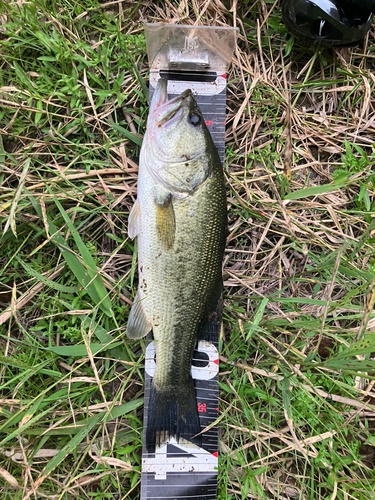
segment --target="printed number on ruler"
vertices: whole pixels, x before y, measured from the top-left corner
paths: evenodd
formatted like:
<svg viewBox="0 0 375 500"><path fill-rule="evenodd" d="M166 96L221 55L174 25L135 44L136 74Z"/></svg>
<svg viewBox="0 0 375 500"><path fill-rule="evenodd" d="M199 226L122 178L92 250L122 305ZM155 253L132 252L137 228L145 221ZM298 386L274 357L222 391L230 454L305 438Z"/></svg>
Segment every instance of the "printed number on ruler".
<svg viewBox="0 0 375 500"><path fill-rule="evenodd" d="M206 354L208 357L208 361L207 365L202 367L192 366L191 371L192 378L198 380L209 380L213 378L218 374L219 368L219 358L218 351L214 344L203 340L200 340L198 344L198 352ZM146 348L145 367L146 372L150 377L154 377L156 367L155 356L155 343L151 342Z"/></svg>
<svg viewBox="0 0 375 500"><path fill-rule="evenodd" d="M218 462L218 453L211 453L189 442L179 442L179 444L173 437L170 442L156 449L155 457L144 457L142 461L142 472L151 473L155 474L155 480L165 480L169 472L184 473L198 472L213 473L217 470ZM178 448L178 454L176 451L167 453L167 449L172 445L174 449Z"/></svg>

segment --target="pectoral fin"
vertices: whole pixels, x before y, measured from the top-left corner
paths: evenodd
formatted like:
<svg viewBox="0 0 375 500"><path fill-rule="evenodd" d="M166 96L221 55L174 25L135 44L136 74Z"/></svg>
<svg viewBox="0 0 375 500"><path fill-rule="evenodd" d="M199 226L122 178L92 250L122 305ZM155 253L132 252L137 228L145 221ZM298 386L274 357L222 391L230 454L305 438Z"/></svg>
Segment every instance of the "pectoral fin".
<svg viewBox="0 0 375 500"><path fill-rule="evenodd" d="M139 339L145 336L152 330L152 326L147 319L144 312L142 304L143 301L139 298L139 294L137 293L132 306L128 320L127 325L126 334L129 338L134 339Z"/></svg>
<svg viewBox="0 0 375 500"><path fill-rule="evenodd" d="M129 213L128 228L128 233L130 238L133 239L138 235L141 229L141 215L140 204L138 200L139 199L137 199L131 210L130 215Z"/></svg>
<svg viewBox="0 0 375 500"><path fill-rule="evenodd" d="M175 232L176 228L175 217L174 209L172 201L172 195L170 194L160 203L156 202L156 230L159 241L162 247L166 250L170 250L173 246L175 238Z"/></svg>

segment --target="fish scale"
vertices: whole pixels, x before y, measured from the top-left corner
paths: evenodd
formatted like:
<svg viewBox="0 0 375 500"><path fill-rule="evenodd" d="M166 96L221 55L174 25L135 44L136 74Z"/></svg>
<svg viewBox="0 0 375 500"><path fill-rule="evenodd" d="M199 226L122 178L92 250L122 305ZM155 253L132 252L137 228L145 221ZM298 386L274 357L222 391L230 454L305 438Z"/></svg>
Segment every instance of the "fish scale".
<svg viewBox="0 0 375 500"><path fill-rule="evenodd" d="M225 218L219 219L215 211L222 208L223 192L220 197L204 193L200 188L189 202L181 203L176 220L176 238L173 255L165 256L163 265L152 271L146 281L157 282L159 273L167 274L162 288L166 292L163 301L159 288L155 288L151 296L155 308L163 319L154 330L154 336L157 346L157 358L161 368L157 373L154 381L157 385L170 384L180 377L184 379L189 375L193 347L199 322L202 316L203 300L210 283L220 275L221 261L221 249L218 244L219 240L214 237L225 223ZM197 215L192 222L194 228L202 232L202 238L197 240L197 255L187 254L186 249L191 249L192 227L187 221L191 218L191 211L204 214L199 221ZM156 243L152 252L143 261L151 264L156 255L162 251ZM196 200L205 195L209 203L201 204L198 211ZM171 338L175 338L185 337L183 343L170 342ZM176 281L181 288L181 293L175 293ZM178 269L172 269L176 266L175 255L179 255L178 262ZM176 370L176 366L184 367L183 371Z"/></svg>

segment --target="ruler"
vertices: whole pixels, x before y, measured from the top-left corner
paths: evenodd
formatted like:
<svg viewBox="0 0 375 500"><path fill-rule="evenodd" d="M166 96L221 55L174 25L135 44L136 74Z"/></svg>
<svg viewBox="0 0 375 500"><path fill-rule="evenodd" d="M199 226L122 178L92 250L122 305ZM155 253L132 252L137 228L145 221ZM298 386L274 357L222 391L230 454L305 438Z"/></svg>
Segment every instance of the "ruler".
<svg viewBox="0 0 375 500"><path fill-rule="evenodd" d="M218 448L218 430L215 425L202 434L202 446L198 447L190 443L178 443L173 440L160 448L156 448L155 453L149 453L143 445L142 453L141 500L158 499L162 500L171 499L215 499L217 486ZM216 314L211 320L204 334L204 339L199 341L198 345L194 352L192 364L192 374L195 384L198 412L202 431L213 424L218 416L218 373L219 369L218 340L221 322L221 314ZM147 424L148 403L152 378L155 370L155 351L154 344L151 340L146 346L145 376L144 429Z"/></svg>
<svg viewBox="0 0 375 500"><path fill-rule="evenodd" d="M195 385L197 404L202 434L202 446L198 447L192 443L172 440L168 443L156 449L154 453L148 453L144 443L142 449L141 500L149 500L154 499L215 500L217 492L218 456L218 430L214 423L218 417L218 381L219 363L218 342L221 325L221 300L202 333L193 355L191 372ZM168 95L171 99L188 88L193 92L223 163L225 147L226 72L234 50L237 34L237 28L227 28L156 24L146 24L145 29L147 47L150 64L150 102L159 77L168 80ZM145 371L144 435L146 435L150 389L156 365L155 360L155 347L151 335L146 342Z"/></svg>

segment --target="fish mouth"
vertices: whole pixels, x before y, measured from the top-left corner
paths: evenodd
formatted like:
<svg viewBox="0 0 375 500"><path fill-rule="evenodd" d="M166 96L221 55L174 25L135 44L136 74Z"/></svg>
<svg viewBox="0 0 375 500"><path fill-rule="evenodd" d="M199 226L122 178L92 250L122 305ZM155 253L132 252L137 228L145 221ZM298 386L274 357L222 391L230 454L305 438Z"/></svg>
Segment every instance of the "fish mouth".
<svg viewBox="0 0 375 500"><path fill-rule="evenodd" d="M155 106L152 112L153 117L158 127L163 126L167 124L170 125L178 120L182 115L186 99L192 96L191 90L187 89L179 95L172 99L168 100L167 89L167 81L163 79L159 79L154 95L153 102L155 102Z"/></svg>

